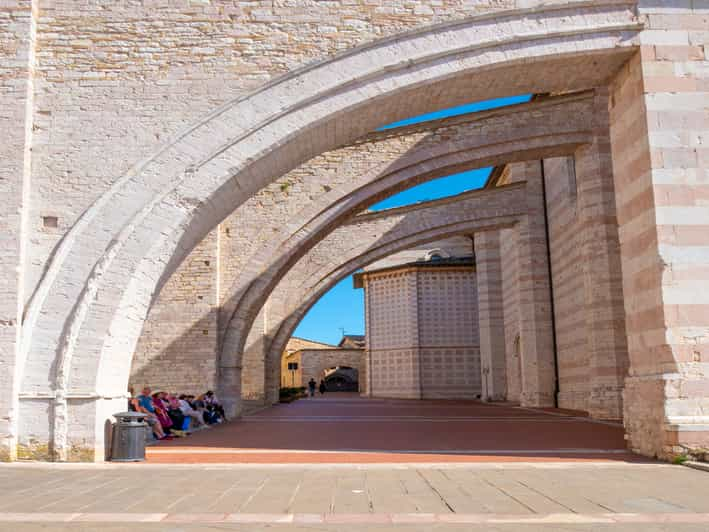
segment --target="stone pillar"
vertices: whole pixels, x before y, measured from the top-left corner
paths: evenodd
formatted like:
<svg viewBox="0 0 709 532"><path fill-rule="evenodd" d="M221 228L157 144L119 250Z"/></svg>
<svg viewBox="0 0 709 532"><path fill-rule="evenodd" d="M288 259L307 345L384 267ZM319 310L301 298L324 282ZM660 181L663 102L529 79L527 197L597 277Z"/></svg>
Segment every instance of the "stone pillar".
<svg viewBox="0 0 709 532"><path fill-rule="evenodd" d="M610 130L620 237L626 321L630 366L623 397L624 419L630 448L643 454L668 457L687 448L709 446L709 261L709 186L706 175L709 162L706 133L709 129L707 73L709 69L709 20L700 2L670 4L640 0L639 11L647 19L647 28L641 35L641 50L619 73L610 85Z"/></svg>
<svg viewBox="0 0 709 532"><path fill-rule="evenodd" d="M266 405L272 405L279 402L281 374L281 363L280 358L283 353L273 353L273 358L269 355L271 351L270 347L274 338L271 334L264 337L265 352L267 356L265 364L265 372L264 387L265 385L264 401Z"/></svg>
<svg viewBox="0 0 709 532"><path fill-rule="evenodd" d="M622 392L628 364L619 240L616 214L610 142L608 135L608 105L607 90L599 89L596 95L595 131L594 142L579 149L575 155L575 167L578 196L578 215L581 232L581 257L585 298L586 334L590 384L587 410L592 417L604 419L622 419Z"/></svg>
<svg viewBox="0 0 709 532"><path fill-rule="evenodd" d="M517 227L519 235L518 258L519 312L521 352L521 387L520 401L522 406L541 407L549 407L555 405L555 369L549 273L541 168L540 161L525 163L525 175L527 182L527 215L521 217Z"/></svg>
<svg viewBox="0 0 709 532"><path fill-rule="evenodd" d="M482 390L482 400L504 400L506 396L506 371L505 338L502 292L502 269L499 231L488 231L474 234L474 243L476 270L479 319Z"/></svg>
<svg viewBox="0 0 709 532"><path fill-rule="evenodd" d="M263 404L266 396L266 360L265 355L266 343L266 306L262 307L253 323L244 346L241 364L241 398L255 404Z"/></svg>
<svg viewBox="0 0 709 532"><path fill-rule="evenodd" d="M46 231L58 231L56 220L50 218L27 220L30 207L31 150L33 123L46 129L48 118L34 116L34 74L36 33L35 29L36 7L34 2L27 1L6 5L0 33L0 62L3 66L3 74L0 83L0 128L2 139L0 146L0 274L0 394L0 460L15 459L18 424L18 389L23 361L21 346L21 326L25 300L32 287L26 286L25 271L27 267L26 252L28 223L44 226Z"/></svg>

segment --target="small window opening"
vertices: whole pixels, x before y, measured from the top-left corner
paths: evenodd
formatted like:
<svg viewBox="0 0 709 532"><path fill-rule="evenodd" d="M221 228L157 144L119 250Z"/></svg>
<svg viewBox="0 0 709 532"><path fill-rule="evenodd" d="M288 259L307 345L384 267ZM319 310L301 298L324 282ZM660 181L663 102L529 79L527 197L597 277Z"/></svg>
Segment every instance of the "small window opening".
<svg viewBox="0 0 709 532"><path fill-rule="evenodd" d="M56 216L44 216L42 217L43 225L46 228L57 228L58 226L58 217Z"/></svg>

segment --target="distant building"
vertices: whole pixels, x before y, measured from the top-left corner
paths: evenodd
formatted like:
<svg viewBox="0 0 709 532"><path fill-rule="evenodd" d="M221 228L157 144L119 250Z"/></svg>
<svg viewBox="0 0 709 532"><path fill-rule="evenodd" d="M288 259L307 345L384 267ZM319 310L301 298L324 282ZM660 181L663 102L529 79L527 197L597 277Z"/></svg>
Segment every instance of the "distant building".
<svg viewBox="0 0 709 532"><path fill-rule="evenodd" d="M365 335L357 335L345 334L342 338L337 347L346 348L352 348L363 349L365 346Z"/></svg>
<svg viewBox="0 0 709 532"><path fill-rule="evenodd" d="M360 391L366 372L364 365L364 347L355 347L358 341L363 344L364 336L346 335L337 346L294 337L290 339L281 359L281 387L297 387L306 386L312 377L317 382L324 380L329 391Z"/></svg>
<svg viewBox="0 0 709 532"><path fill-rule="evenodd" d="M355 275L355 287L365 289L366 327L366 352L365 359L369 377L364 391L370 396L418 399L428 398L470 399L481 396L480 349L475 265L470 240L458 239L464 246L456 246L456 252L464 255L455 256L442 245L413 254L409 252L398 257L406 262L396 264L396 257L390 257L383 267L369 269Z"/></svg>

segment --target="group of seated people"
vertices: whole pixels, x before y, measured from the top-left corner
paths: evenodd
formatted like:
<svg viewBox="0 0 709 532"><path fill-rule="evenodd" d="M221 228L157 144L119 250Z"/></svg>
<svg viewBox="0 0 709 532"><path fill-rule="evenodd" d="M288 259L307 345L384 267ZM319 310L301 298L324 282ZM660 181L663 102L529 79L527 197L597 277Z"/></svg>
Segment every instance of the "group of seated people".
<svg viewBox="0 0 709 532"><path fill-rule="evenodd" d="M178 396L164 392L157 392L153 393L149 387L145 387L140 395L135 398L133 388L129 389L130 397L128 402L129 410L146 414L146 420L155 438L159 440L171 439L175 436L184 436L191 430L202 428L226 421L224 410L214 393L210 391L198 396L182 394Z"/></svg>

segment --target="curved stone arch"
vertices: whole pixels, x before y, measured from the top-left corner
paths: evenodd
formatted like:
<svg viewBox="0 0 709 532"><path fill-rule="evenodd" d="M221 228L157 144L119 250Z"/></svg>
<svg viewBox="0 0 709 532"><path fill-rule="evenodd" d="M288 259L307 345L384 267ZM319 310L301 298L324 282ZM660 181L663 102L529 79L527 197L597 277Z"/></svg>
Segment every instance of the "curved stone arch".
<svg viewBox="0 0 709 532"><path fill-rule="evenodd" d="M430 241L448 236L495 228L514 224L526 211L524 182L491 190L473 191L450 198L419 205L360 215L339 227L318 244L287 273L269 299L269 324L274 324L266 333L266 337L273 339L265 351L266 367L273 367L295 327L307 310L324 292L343 277L363 266L397 251ZM316 298L305 303L305 296L312 293L318 287ZM271 375L270 380L271 386L280 381Z"/></svg>
<svg viewBox="0 0 709 532"><path fill-rule="evenodd" d="M345 364L339 367L348 367L357 371L358 375L358 380L361 376L366 374L362 366L361 359L363 356L363 350L358 350L361 352L357 353L352 349L348 349L346 353L341 353L338 359L338 363L344 360ZM331 361L327 363L323 362L316 366L313 372L315 375L324 376L325 371L339 366L333 366ZM319 350L317 351L336 352L340 349L339 348L327 350ZM355 358L360 360L352 360Z"/></svg>
<svg viewBox="0 0 709 532"><path fill-rule="evenodd" d="M19 416L46 416L49 422L45 434L37 426L20 438L50 441L56 457L66 459L71 448L101 457L102 423L122 402L133 349L155 290L199 241L237 206L267 183L316 154L351 141L384 122L472 100L518 93L578 90L603 83L635 51L640 27L632 3L609 2L579 2L506 12L441 25L374 42L288 74L248 96L224 105L135 167L85 211L59 245L29 304L23 329L19 408L12 409ZM87 417L98 421L92 426L74 432L69 442L69 425ZM12 419L11 434L17 436L17 418ZM599 59L594 68L589 68L589 57ZM72 412L68 404L75 399L77 408Z"/></svg>
<svg viewBox="0 0 709 532"><path fill-rule="evenodd" d="M332 173L346 173L355 177L309 203L286 223L264 223L265 243L255 251L229 289L223 308L224 315L228 317L222 344L222 355L228 357L243 350L243 338L234 338L234 332L242 329L238 321L253 319L268 293L285 271L338 224L370 205L404 188L451 173L497 164L534 159L555 150L568 152L567 146L588 140L593 119L593 94L587 92L486 112L479 115L445 120L430 126L437 132L434 138L427 137L397 158L362 168L362 164L346 155ZM307 172L308 163L291 174ZM384 132L391 137L394 132Z"/></svg>
<svg viewBox="0 0 709 532"><path fill-rule="evenodd" d="M304 282L291 290L287 298L288 302L285 306L284 316L280 314L274 318L273 338L267 347L265 359L267 376L267 395L271 400L275 395L274 383L278 382L279 376L272 374L276 367L281 353L298 324L316 302L339 281L366 265L408 248L456 235L466 235L486 230L492 230L513 225L516 217L502 217L497 220L463 222L452 226L443 226L426 230L414 236L407 237L366 253L330 270L326 267L320 268L321 276L314 272L307 272L308 276L316 282ZM278 305L274 301L274 307Z"/></svg>
<svg viewBox="0 0 709 532"><path fill-rule="evenodd" d="M357 203L357 209L348 209L341 218L351 218L353 212L384 197L380 190L393 181L395 185L387 190L395 190L403 183L419 183L434 170L441 175L460 170L573 154L578 147L591 141L591 136L586 130L591 121L581 120L577 131L552 132L547 136L534 136L528 139L505 142L491 146L476 146L468 140L461 141L467 150L455 145L445 144L442 149L453 149L453 153L405 167L401 172L397 172L358 190L357 199L349 196L342 201ZM222 397L229 397L229 390L238 390L240 377L233 371L242 365L240 359L248 339L248 334L260 310L277 284L306 252L332 232L335 224L329 218L332 212L342 207L339 203L292 235L293 242L282 243L281 248L286 252L292 252L283 256L249 282L233 297L239 301L228 324L220 351L220 388Z"/></svg>

